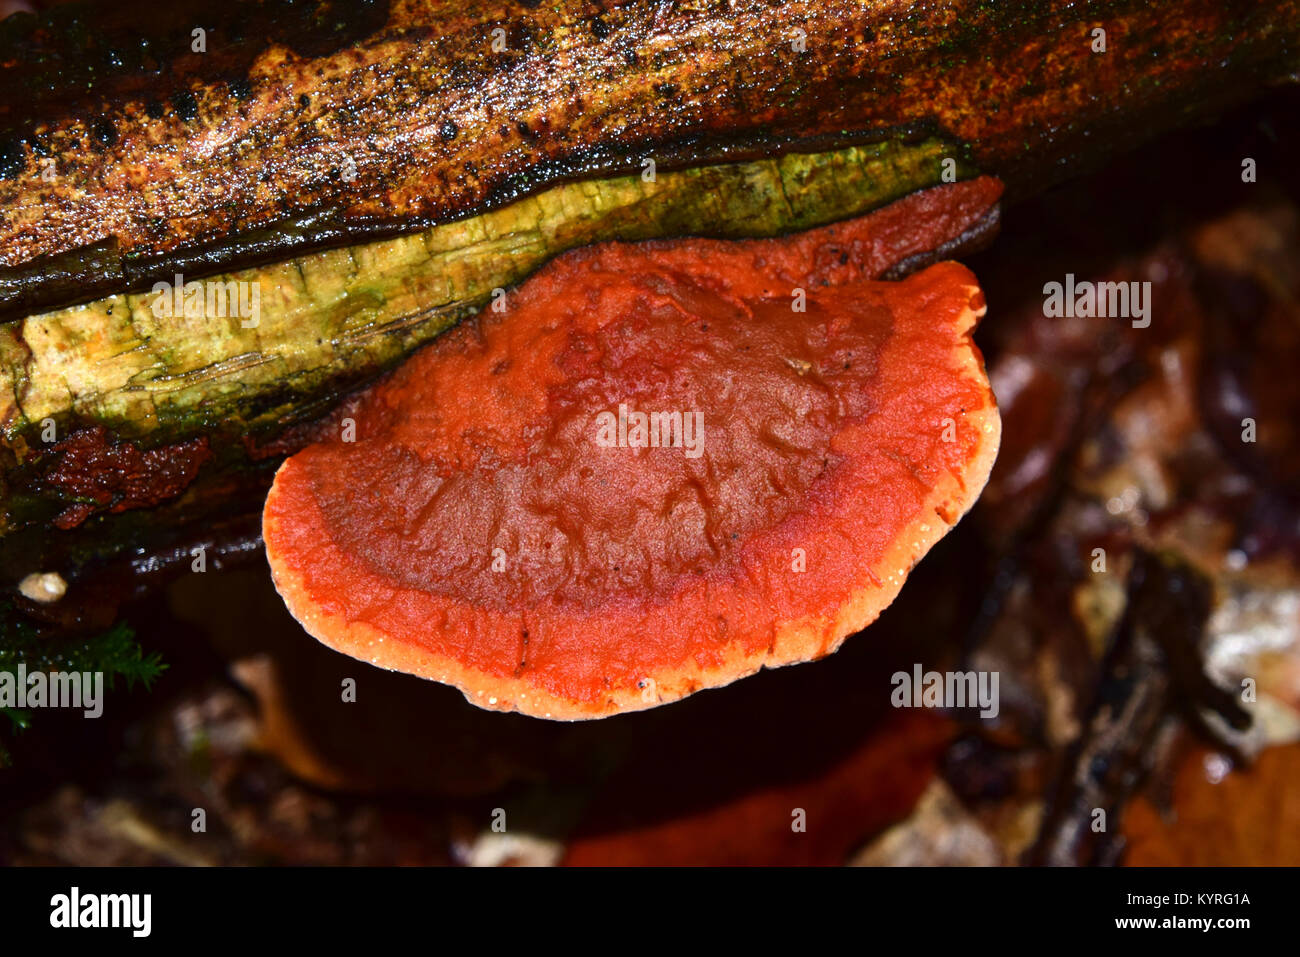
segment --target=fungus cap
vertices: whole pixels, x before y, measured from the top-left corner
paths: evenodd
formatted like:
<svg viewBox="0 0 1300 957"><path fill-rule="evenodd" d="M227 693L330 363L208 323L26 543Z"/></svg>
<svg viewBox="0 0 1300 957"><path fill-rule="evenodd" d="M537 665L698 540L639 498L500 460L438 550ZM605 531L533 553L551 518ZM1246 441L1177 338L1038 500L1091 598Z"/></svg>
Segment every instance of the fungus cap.
<svg viewBox="0 0 1300 957"><path fill-rule="evenodd" d="M939 263L896 283L862 278L884 268L868 218L784 240L725 242L698 240L589 247L557 259L508 297L504 312L487 311L415 355L350 410L356 430L306 448L281 465L265 507L264 536L275 584L295 618L317 639L356 658L457 686L475 705L557 719L591 718L650 707L772 667L821 658L892 602L911 568L975 501L986 482L1000 439L1000 420L971 331L986 307L973 274L954 262Z"/></svg>

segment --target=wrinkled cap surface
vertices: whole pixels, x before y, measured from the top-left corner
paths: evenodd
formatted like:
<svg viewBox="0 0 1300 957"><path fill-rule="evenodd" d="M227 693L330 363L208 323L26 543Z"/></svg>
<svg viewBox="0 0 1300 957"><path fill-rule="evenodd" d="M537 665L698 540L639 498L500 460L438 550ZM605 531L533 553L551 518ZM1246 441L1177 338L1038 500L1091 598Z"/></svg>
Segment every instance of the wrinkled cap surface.
<svg viewBox="0 0 1300 957"><path fill-rule="evenodd" d="M476 705L558 719L589 718L653 706L768 668L822 657L891 603L912 566L971 506L987 479L999 440L999 418L971 331L985 307L975 277L958 263L939 263L898 283L871 280L885 259L867 218L790 239L735 243L700 240L589 247L556 260L492 309L424 349L364 397L352 415L355 430L308 448L284 462L265 507L264 534L275 583L295 617L319 640L359 659L455 685Z"/></svg>

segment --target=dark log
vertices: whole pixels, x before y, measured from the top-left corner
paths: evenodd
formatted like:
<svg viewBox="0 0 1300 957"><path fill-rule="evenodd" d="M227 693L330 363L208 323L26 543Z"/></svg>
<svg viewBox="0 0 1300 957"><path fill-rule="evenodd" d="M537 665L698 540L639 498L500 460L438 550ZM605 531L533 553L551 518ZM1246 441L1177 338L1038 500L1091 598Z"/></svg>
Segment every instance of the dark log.
<svg viewBox="0 0 1300 957"><path fill-rule="evenodd" d="M939 180L950 157L963 179L978 169L1002 176L1014 199L1087 168L1166 129L1217 114L1298 73L1300 26L1295 3L957 2L899 10L855 3L559 3L539 5L414 0L404 3L228 3L217 13L131 2L11 17L0 26L0 311L0 459L0 569L8 576L48 565L74 570L116 553L173 547L180 528L255 510L271 468L345 392L373 377L558 251L599 238L668 235L766 235L851 216ZM175 274L259 283L280 295L281 312L253 336L238 321L149 323L147 288ZM148 463L150 450L185 451L166 482L95 485L122 463ZM649 158L660 172L652 191L639 174ZM207 54L191 51L195 27L206 29ZM504 30L505 50L492 50L495 29Z"/></svg>

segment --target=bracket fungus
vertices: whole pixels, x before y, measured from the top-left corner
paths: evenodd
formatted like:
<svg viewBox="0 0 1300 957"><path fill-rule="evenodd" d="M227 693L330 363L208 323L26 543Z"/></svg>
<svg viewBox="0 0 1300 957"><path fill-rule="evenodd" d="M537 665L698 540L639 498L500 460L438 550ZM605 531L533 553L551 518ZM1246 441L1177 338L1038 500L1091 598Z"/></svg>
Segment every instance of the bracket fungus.
<svg viewBox="0 0 1300 957"><path fill-rule="evenodd" d="M264 537L275 584L294 616L323 643L360 659L456 686L477 706L556 719L596 718L654 706L772 667L825 657L891 603L912 567L973 504L987 480L1000 438L1000 418L971 332L986 306L974 276L962 265L943 261L894 283L874 278L970 226L954 209L988 211L1001 189L995 181L980 180L912 197L865 217L778 240L687 240L589 246L555 260L503 300L418 353L349 408L350 429L291 456L278 472L264 511Z"/></svg>

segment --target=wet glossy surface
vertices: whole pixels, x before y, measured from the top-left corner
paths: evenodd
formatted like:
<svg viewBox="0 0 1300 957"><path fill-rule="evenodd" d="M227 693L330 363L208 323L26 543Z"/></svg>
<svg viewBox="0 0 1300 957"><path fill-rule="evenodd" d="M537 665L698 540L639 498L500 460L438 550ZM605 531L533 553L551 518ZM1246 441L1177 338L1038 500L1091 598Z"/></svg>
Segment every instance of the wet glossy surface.
<svg viewBox="0 0 1300 957"><path fill-rule="evenodd" d="M763 664L824 656L892 599L914 561L958 518L981 488L998 441L992 399L967 333L985 305L973 275L955 263L941 263L898 283L872 281L888 260L890 218L879 214L878 230L870 216L789 239L735 243L691 241L595 246L558 258L493 310L433 343L369 393L336 436L304 450L283 465L268 501L263 527L278 588L309 631L336 648L379 664L458 684L478 704L558 717L586 717L674 698L754 671ZM635 414L669 414L685 425L673 441L636 439Z"/></svg>

